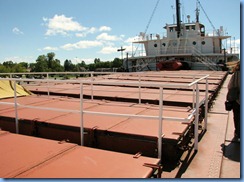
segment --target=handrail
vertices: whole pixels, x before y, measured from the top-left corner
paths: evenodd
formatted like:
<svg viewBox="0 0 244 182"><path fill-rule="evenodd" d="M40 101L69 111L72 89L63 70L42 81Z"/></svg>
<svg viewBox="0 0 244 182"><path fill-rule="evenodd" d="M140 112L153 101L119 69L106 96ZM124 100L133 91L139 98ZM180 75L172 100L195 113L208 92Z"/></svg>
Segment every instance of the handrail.
<svg viewBox="0 0 244 182"><path fill-rule="evenodd" d="M138 83L132 82L109 82L98 80L100 81L93 80L95 81L89 80L58 80L44 79L46 80L40 79L27 79L9 78L0 78L0 80L16 81L35 82L40 82L59 83L64 83L81 84L79 83L87 84L91 84L108 85L116 85L123 86L125 85L130 86L134 86L151 87L155 87L174 88L188 88L192 86L192 84L183 84L172 83L168 84L162 83L149 83L145 81L143 82ZM202 80L205 78L201 79Z"/></svg>
<svg viewBox="0 0 244 182"><path fill-rule="evenodd" d="M157 116L144 115L128 114L120 114L105 112L86 111L84 109L83 113L92 115L92 114L104 116L122 117L140 118L151 119L153 119L156 120L160 118ZM52 111L62 112L69 113L81 113L81 111L79 110L61 109L54 108L48 107L30 106L26 105L22 105L18 103L17 102L18 107L33 109L37 109L41 110ZM178 122L176 121L188 122L193 118L195 111L193 111L187 118L171 117L162 117L162 120L174 121ZM15 103L9 102L0 102L0 104L5 105L14 105L15 107Z"/></svg>
<svg viewBox="0 0 244 182"><path fill-rule="evenodd" d="M45 75L50 76L48 75L53 75L57 74L58 75L67 74L74 75L72 74L83 75L90 75L92 77L94 75L119 75L117 76L124 75L141 75L145 74L145 72L138 72L133 73L123 72L26 72L24 73L0 73L0 75ZM164 75L168 77L173 77L171 76L179 77L179 75L178 73L161 73L160 76L164 76ZM181 77L191 77L196 76L195 74L191 74L187 73L188 74L184 73L186 74L180 76ZM158 75L153 72L149 74L147 74L144 76L151 75ZM207 74L199 74L198 72L197 76L204 76ZM32 81L34 80L32 79L31 79ZM26 79L28 79L27 77Z"/></svg>
<svg viewBox="0 0 244 182"><path fill-rule="evenodd" d="M206 75L196 80L194 78L191 83L187 84L167 83L169 84L161 83L142 82L140 77L138 78L138 82L107 82L101 80L97 81L93 79L83 80L84 79L78 80L56 80L44 79L46 80L40 79L27 79L5 78L0 78L0 80L6 80L13 81L15 86L14 87L14 93L15 93L13 106L15 106L16 132L18 133L19 129L18 118L18 108L21 107L37 109L58 111L63 112L80 113L80 125L81 145L83 145L84 136L83 115L86 114L103 115L121 117L141 118L150 119L155 119L159 120L158 135L158 158L162 158L162 139L163 133L162 135L163 120L176 121L190 121L195 116L195 129L194 138L195 142L194 146L195 150L198 150L198 134L197 129L198 131L199 113L199 105L201 101L199 99L199 88L198 86L199 82L205 79L206 80L205 103L206 105L208 102L208 83L207 79L210 75ZM135 86L139 88L139 93L141 87L156 87L160 89L159 96L159 115L157 116L143 115L123 114L104 112L100 112L86 111L83 107L83 89L84 91L83 84L88 84L95 85L93 84L112 85L120 85ZM51 83L73 83L80 84L80 110L72 110L52 108L33 106L21 105L17 103L16 89L16 85L18 81L42 82ZM187 118L167 117L163 117L163 94L164 88L176 88L174 89L183 88L188 88L194 86L193 91L197 93L192 97L195 97L195 106L192 110L191 114ZM205 119L207 116L207 111L205 108ZM4 102L0 102L0 104L11 104ZM205 121L205 127L207 127L207 123ZM139 99L139 105L141 102L139 97Z"/></svg>

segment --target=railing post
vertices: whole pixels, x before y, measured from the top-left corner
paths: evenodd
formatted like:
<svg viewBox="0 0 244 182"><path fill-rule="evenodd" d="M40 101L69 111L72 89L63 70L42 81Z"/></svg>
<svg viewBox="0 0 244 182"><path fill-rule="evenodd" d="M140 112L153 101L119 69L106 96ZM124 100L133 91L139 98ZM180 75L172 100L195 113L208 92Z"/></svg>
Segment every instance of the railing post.
<svg viewBox="0 0 244 182"><path fill-rule="evenodd" d="M141 104L141 75L139 75L139 104Z"/></svg>
<svg viewBox="0 0 244 182"><path fill-rule="evenodd" d="M159 106L159 118L158 133L158 158L160 159L160 163L162 159L162 129L163 131L162 126L162 124L163 120L162 122L163 108L163 89L164 88L160 87L160 91Z"/></svg>
<svg viewBox="0 0 244 182"><path fill-rule="evenodd" d="M18 115L18 111L17 96L16 81L15 79L14 84L14 99L15 113L15 121L16 129L16 133L19 134L19 126Z"/></svg>
<svg viewBox="0 0 244 182"><path fill-rule="evenodd" d="M50 88L49 78L49 74L47 72L46 77L47 77L47 81L48 93L48 98L50 95L50 91L49 86Z"/></svg>
<svg viewBox="0 0 244 182"><path fill-rule="evenodd" d="M196 108L195 119L195 123L194 136L195 140L194 141L194 149L197 150L198 150L198 134L199 118L199 88L197 83L196 85Z"/></svg>
<svg viewBox="0 0 244 182"><path fill-rule="evenodd" d="M196 87L195 84L193 86L193 99L192 108L196 107L195 106L196 99L195 98ZM196 79L194 75L193 80L193 82L195 82Z"/></svg>
<svg viewBox="0 0 244 182"><path fill-rule="evenodd" d="M80 132L81 142L81 146L85 145L84 144L84 133L83 118L84 120L83 115L83 83L81 83L80 86Z"/></svg>
<svg viewBox="0 0 244 182"><path fill-rule="evenodd" d="M91 97L92 101L94 97L93 94L93 80L94 82L93 77L93 73L91 73L91 82L92 80L91 85Z"/></svg>
<svg viewBox="0 0 244 182"><path fill-rule="evenodd" d="M205 99L205 116L204 121L205 121L204 123L205 127L204 125L205 130L207 130L208 116L208 78L206 78L206 84Z"/></svg>

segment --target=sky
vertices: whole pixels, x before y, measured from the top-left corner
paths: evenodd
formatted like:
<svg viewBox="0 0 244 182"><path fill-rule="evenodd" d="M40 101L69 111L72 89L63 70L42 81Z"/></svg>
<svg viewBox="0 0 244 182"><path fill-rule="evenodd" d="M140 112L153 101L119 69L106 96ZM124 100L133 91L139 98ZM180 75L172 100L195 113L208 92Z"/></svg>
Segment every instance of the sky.
<svg viewBox="0 0 244 182"><path fill-rule="evenodd" d="M100 58L101 61L111 61L116 57L121 58L121 52L116 51L121 47L126 48L123 56L128 52L130 56L132 49L132 43L140 33L145 31L148 24L147 34L165 34L164 25L174 23L175 11L175 0L160 0L154 15L153 11L158 0L0 0L0 63L6 61L34 63L39 55L45 55L50 52L55 52L55 58L60 60L62 64L66 59L70 60L75 64L84 61L88 64L93 62L95 58ZM228 50L230 46L235 47L240 47L240 0L200 0L203 10L200 8L200 22L205 24L206 31L213 32L212 24L218 30L222 25L224 32L233 37L224 42L224 44ZM182 18L185 22L187 14L191 16L191 21L195 21L196 0L180 0L181 6ZM149 24L150 17L152 18Z"/></svg>

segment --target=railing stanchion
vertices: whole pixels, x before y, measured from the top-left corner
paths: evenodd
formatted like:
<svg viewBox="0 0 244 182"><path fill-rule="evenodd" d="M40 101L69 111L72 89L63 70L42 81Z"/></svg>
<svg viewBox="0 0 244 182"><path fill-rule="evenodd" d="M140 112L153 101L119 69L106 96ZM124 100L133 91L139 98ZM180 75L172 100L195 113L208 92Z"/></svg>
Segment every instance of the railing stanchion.
<svg viewBox="0 0 244 182"><path fill-rule="evenodd" d="M198 134L199 118L199 88L197 83L196 86L196 106L195 121L194 136L194 149L197 150L198 150Z"/></svg>
<svg viewBox="0 0 244 182"><path fill-rule="evenodd" d="M93 94L93 84L94 78L93 77L93 73L91 73L91 97L92 101L94 97Z"/></svg>
<svg viewBox="0 0 244 182"><path fill-rule="evenodd" d="M19 126L18 115L18 111L17 96L16 81L15 79L14 84L14 99L15 113L15 121L16 129L16 133L19 134Z"/></svg>
<svg viewBox="0 0 244 182"><path fill-rule="evenodd" d="M139 75L139 104L141 104L141 75Z"/></svg>
<svg viewBox="0 0 244 182"><path fill-rule="evenodd" d="M81 142L81 146L85 145L84 144L84 133L83 118L84 120L83 115L83 83L81 83L80 86L80 132Z"/></svg>
<svg viewBox="0 0 244 182"><path fill-rule="evenodd" d="M159 106L159 118L158 133L158 157L160 160L161 162L162 158L162 124L163 120L162 122L163 108L163 89L164 88L160 87L160 91Z"/></svg>
<svg viewBox="0 0 244 182"><path fill-rule="evenodd" d="M196 103L195 97L196 87L194 83L193 88L193 97L192 108L195 108L195 101ZM195 82L195 75L193 78L193 82Z"/></svg>
<svg viewBox="0 0 244 182"><path fill-rule="evenodd" d="M204 126L205 124L204 129L207 130L208 116L208 78L206 78L206 84L205 99L205 113L204 124Z"/></svg>
<svg viewBox="0 0 244 182"><path fill-rule="evenodd" d="M47 81L48 93L48 98L50 95L50 87L49 78L49 74L47 72L46 77L47 77Z"/></svg>

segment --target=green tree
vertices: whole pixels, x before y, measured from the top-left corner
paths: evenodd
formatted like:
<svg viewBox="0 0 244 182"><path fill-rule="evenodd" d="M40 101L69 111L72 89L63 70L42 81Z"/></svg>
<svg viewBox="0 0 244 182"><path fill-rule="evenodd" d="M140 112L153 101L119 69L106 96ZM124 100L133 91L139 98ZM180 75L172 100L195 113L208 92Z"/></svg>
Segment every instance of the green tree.
<svg viewBox="0 0 244 182"><path fill-rule="evenodd" d="M94 63L92 63L88 65L88 70L91 71L95 71L96 67Z"/></svg>
<svg viewBox="0 0 244 182"><path fill-rule="evenodd" d="M12 67L12 72L19 73L21 73L26 72L26 68L24 67L20 64L14 64L13 69Z"/></svg>
<svg viewBox="0 0 244 182"><path fill-rule="evenodd" d="M99 58L95 58L94 63L96 64L100 62L101 62Z"/></svg>
<svg viewBox="0 0 244 182"><path fill-rule="evenodd" d="M123 63L123 61L121 59L117 58L115 58L112 62L112 67L114 68L118 68L122 67Z"/></svg>
<svg viewBox="0 0 244 182"><path fill-rule="evenodd" d="M54 59L55 55L52 51L51 53L48 53L46 57L46 55L41 55L37 58L36 63L34 66L34 67L32 71L35 72L59 72L64 70L63 66L60 64L60 60L56 59Z"/></svg>
<svg viewBox="0 0 244 182"><path fill-rule="evenodd" d="M8 73L9 71L8 70L4 65L0 64L0 73Z"/></svg>
<svg viewBox="0 0 244 182"><path fill-rule="evenodd" d="M55 53L51 52L52 53L48 53L47 56L48 67L52 69L53 67L53 65L52 65L54 62Z"/></svg>
<svg viewBox="0 0 244 182"><path fill-rule="evenodd" d="M51 71L54 72L60 72L64 71L64 69L62 65L60 64L60 60L56 59L54 60L52 60L51 63Z"/></svg>
<svg viewBox="0 0 244 182"><path fill-rule="evenodd" d="M5 66L7 68L12 68L14 65L13 61L5 61L4 63L3 61L3 66Z"/></svg>
<svg viewBox="0 0 244 182"><path fill-rule="evenodd" d="M20 62L19 65L24 68L27 69L28 69L28 63L24 62Z"/></svg>
<svg viewBox="0 0 244 182"><path fill-rule="evenodd" d="M34 72L36 64L37 63L30 63L29 66L31 72Z"/></svg>
<svg viewBox="0 0 244 182"><path fill-rule="evenodd" d="M45 55L41 55L37 58L36 62L33 72L47 72L49 71L48 67L48 63Z"/></svg>
<svg viewBox="0 0 244 182"><path fill-rule="evenodd" d="M73 61L69 60L66 59L64 63L64 71L75 71L75 65L71 62Z"/></svg>

